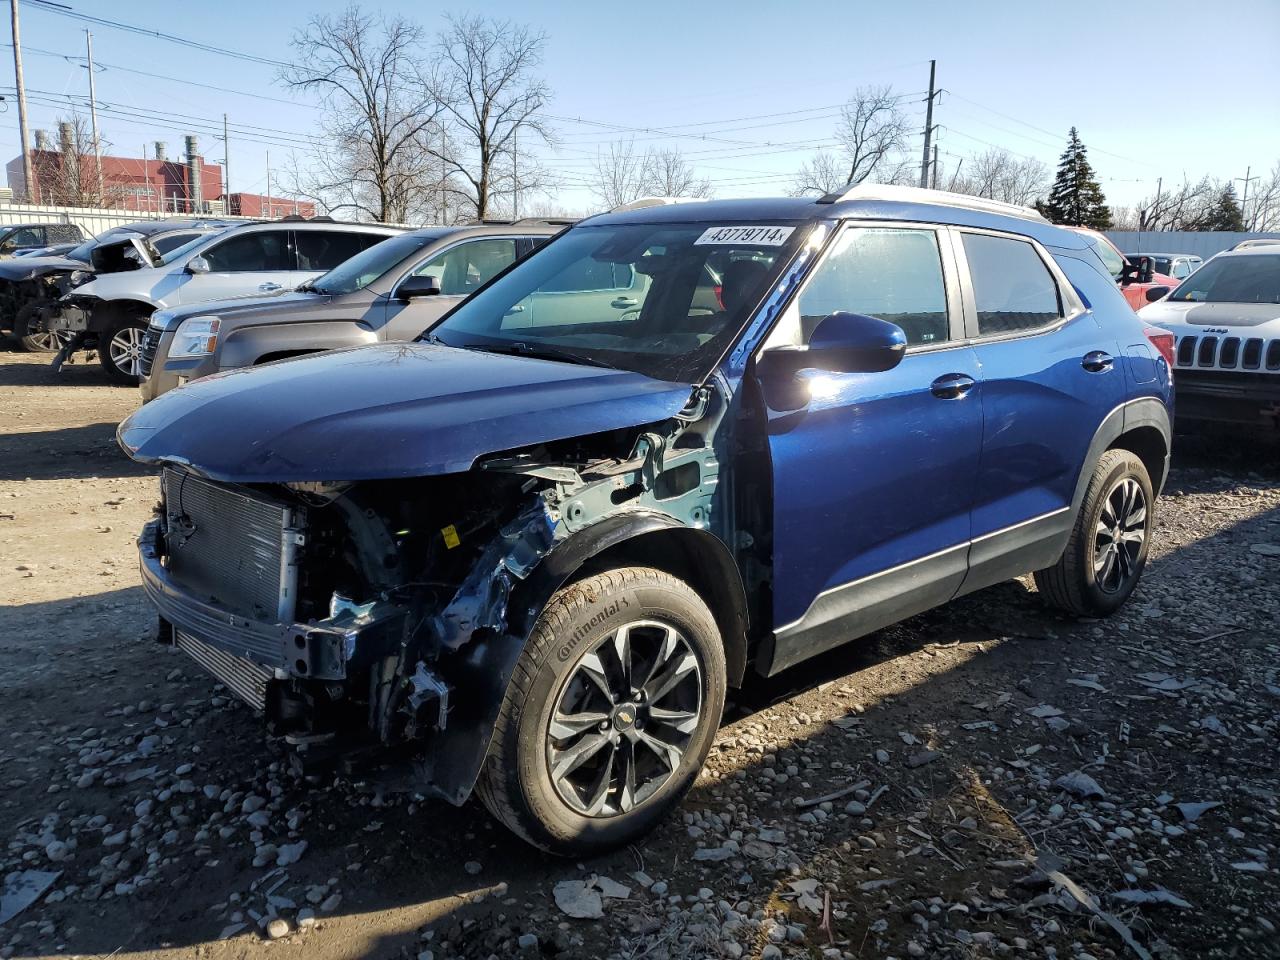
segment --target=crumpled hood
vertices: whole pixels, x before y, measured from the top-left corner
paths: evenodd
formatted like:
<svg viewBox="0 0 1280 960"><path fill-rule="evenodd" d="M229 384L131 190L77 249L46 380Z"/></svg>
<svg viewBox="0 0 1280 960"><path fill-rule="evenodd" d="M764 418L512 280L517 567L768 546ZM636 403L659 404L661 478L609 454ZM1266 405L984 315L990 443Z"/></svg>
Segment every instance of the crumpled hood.
<svg viewBox="0 0 1280 960"><path fill-rule="evenodd" d="M662 382L632 372L416 343L375 345L321 354L205 377L150 402L123 422L116 433L119 444L135 461L181 463L214 480L247 483L329 481L404 478L465 471L482 455L537 443L663 421L683 409L692 386Z"/></svg>
<svg viewBox="0 0 1280 960"><path fill-rule="evenodd" d="M1195 327L1255 327L1280 319L1280 304L1266 303L1197 302L1191 301L1169 301L1165 300L1148 305L1137 312L1143 320L1160 326L1175 325L1187 325Z"/></svg>
<svg viewBox="0 0 1280 960"><path fill-rule="evenodd" d="M82 270L87 271L91 269L87 264L70 258L53 256L41 257L32 256L0 260L0 280L19 281L44 275L54 271L67 271Z"/></svg>

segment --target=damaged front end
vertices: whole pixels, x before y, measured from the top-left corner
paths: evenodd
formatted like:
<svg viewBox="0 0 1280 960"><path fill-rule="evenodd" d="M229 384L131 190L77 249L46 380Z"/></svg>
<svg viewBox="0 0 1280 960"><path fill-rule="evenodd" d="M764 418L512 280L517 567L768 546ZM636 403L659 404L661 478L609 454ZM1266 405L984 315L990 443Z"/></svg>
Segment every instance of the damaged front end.
<svg viewBox="0 0 1280 960"><path fill-rule="evenodd" d="M461 804L474 785L512 670L542 605L582 556L581 533L617 522L707 528L719 482L719 465L706 431L710 390L703 389L681 415L656 427L622 429L482 458L468 471L413 479L241 485L214 482L180 466L166 465L162 481L163 502L139 541L144 589L160 613L163 634L265 717L270 731L300 748L302 757L345 764L398 757L412 760L416 790Z"/></svg>

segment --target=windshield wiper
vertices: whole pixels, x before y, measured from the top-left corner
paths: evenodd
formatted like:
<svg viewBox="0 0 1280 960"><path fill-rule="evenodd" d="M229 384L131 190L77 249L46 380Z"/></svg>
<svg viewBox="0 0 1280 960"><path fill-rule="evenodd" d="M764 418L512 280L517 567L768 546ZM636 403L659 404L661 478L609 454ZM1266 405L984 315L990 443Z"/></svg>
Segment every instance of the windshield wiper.
<svg viewBox="0 0 1280 960"><path fill-rule="evenodd" d="M515 341L508 344L496 345L468 345L469 348L490 352L572 363L612 369L619 369L614 365L595 357L542 344L531 344L521 341Z"/></svg>

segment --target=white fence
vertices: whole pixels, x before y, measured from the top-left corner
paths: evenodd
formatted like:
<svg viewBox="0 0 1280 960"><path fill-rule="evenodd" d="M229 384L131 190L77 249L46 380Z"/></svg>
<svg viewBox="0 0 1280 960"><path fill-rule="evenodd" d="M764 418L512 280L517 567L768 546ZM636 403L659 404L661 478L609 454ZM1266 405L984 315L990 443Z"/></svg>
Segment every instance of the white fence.
<svg viewBox="0 0 1280 960"><path fill-rule="evenodd" d="M110 209L0 203L0 227L21 223L75 223L82 227L87 234L94 235L112 227L145 220L193 216L189 214L149 211L137 211ZM250 221L257 218L227 216L220 213L206 214L221 219Z"/></svg>
<svg viewBox="0 0 1280 960"><path fill-rule="evenodd" d="M1207 231L1105 231L1107 235L1124 254L1156 253L1169 253L1195 255L1206 259L1233 246L1241 240L1259 238L1280 238L1280 233Z"/></svg>

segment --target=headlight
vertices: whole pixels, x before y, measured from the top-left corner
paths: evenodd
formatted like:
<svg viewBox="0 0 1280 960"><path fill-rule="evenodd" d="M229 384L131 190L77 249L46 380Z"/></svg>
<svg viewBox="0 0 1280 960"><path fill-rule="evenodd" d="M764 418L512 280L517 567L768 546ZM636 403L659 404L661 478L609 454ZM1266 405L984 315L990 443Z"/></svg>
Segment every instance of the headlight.
<svg viewBox="0 0 1280 960"><path fill-rule="evenodd" d="M93 276L92 271L76 270L70 274L70 283L72 287L77 287L89 281Z"/></svg>
<svg viewBox="0 0 1280 960"><path fill-rule="evenodd" d="M217 343L220 320L215 317L204 316L187 319L179 325L168 353L170 359L206 356L213 352Z"/></svg>

